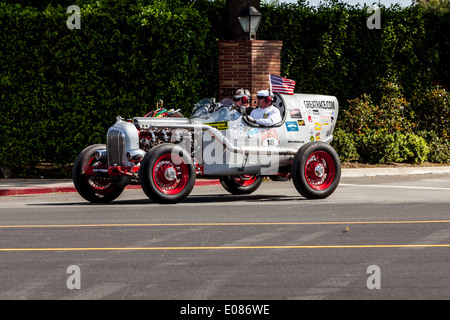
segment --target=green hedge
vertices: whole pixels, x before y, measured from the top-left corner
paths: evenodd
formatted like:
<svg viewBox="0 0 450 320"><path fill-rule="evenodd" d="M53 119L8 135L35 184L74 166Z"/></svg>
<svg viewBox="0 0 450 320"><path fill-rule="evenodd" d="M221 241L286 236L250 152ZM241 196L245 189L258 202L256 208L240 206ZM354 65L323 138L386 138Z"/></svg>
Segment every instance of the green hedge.
<svg viewBox="0 0 450 320"><path fill-rule="evenodd" d="M104 143L107 128L114 122L117 115L128 117L143 115L152 110L159 99L163 99L166 107L178 108L194 102L198 96L212 94L209 84L210 80L203 69L211 57L208 39L209 22L194 7L171 1L150 1L144 2L103 0L99 1L76 1L81 9L81 29L68 30L66 23L69 16L66 12L67 8L60 5L50 5L39 8L17 4L0 3L0 27L2 34L0 41L0 81L1 91L0 118L2 147L0 151L0 167L34 165L44 160L59 164L71 163L83 146L95 143Z"/></svg>
<svg viewBox="0 0 450 320"><path fill-rule="evenodd" d="M303 4L286 4L279 6L268 6L262 10L264 17L261 26L261 36L267 39L283 40L282 63L282 72L288 77L297 81L296 89L300 92L321 93L335 95L341 103L369 92L376 101L382 98L378 85L381 80L395 76L404 90L405 95L409 100L418 89L429 87L433 82L449 86L450 79L450 12L428 10L420 5L403 8L397 6L381 7L381 29L368 29L366 24L368 16L367 7L353 6L333 1L329 1L316 8Z"/></svg>
<svg viewBox="0 0 450 320"><path fill-rule="evenodd" d="M0 63L0 169L32 167L44 161L63 165L71 163L81 149L90 144L104 143L106 131L118 115L129 117L142 115L153 109L157 101L163 99L166 107L179 109L188 114L192 104L204 97L218 96L218 64L217 41L224 38L226 24L224 20L225 0L119 0L80 0L75 2L81 9L81 29L68 30L66 7L75 3L71 0L5 0L0 3ZM261 7L263 18L259 34L261 39L283 40L281 74L297 81L296 92L323 93L337 96L344 111L352 106L346 101L367 94L381 113L391 110L387 101L383 102L383 92L379 85L385 79L395 78L402 87L405 99L409 101L415 116L414 122L430 145L429 158L435 150L445 150L445 137L438 132L433 136L434 129L448 132L448 118L437 122L432 119L442 105L433 97L432 101L422 95L433 82L448 87L450 68L450 16L448 12L425 9L419 6L381 8L381 30L369 30L366 26L367 8L352 6L332 1L313 9L299 0L298 4L266 5ZM420 111L424 103L431 112Z"/></svg>

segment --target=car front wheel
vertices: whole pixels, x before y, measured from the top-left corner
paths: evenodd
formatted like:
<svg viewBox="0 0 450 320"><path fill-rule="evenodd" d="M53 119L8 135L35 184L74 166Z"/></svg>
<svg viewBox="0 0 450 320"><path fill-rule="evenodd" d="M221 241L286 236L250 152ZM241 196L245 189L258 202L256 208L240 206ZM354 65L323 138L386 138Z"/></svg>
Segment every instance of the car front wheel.
<svg viewBox="0 0 450 320"><path fill-rule="evenodd" d="M108 168L107 164L96 160L95 155L96 152L101 149L106 149L106 145L102 144L98 144L96 145L92 145L84 149L78 156L73 165L72 174L74 185L80 195L87 200L94 203L105 203L110 202L117 198L123 191L125 187L113 183L110 176L104 172L99 172L92 175L87 175L85 171L85 166L91 166L97 169L106 169Z"/></svg>
<svg viewBox="0 0 450 320"><path fill-rule="evenodd" d="M173 144L161 144L148 151L141 164L139 175L141 186L146 195L152 200L159 203L176 203L185 199L190 193L194 186L196 178L195 166L189 153L181 147Z"/></svg>

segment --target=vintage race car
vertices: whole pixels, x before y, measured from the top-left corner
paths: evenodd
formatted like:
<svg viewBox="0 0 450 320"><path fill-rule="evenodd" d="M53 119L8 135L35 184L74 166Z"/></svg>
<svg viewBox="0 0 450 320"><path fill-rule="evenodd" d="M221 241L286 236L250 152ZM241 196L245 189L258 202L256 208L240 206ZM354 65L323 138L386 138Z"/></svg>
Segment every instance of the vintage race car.
<svg viewBox="0 0 450 320"><path fill-rule="evenodd" d="M152 200L159 203L176 203L185 199L191 192L197 178L219 179L224 188L232 194L250 194L260 186L265 176L277 181L291 179L300 194L308 199L326 198L334 192L340 180L341 168L338 154L329 143L332 139L339 108L337 99L332 96L304 94L285 95L274 93L274 105L280 110L282 121L269 127L247 122L243 110L239 110L229 98L216 103L214 99L204 99L195 104L190 118L178 117L136 117L132 119L124 119L119 116L115 124L108 130L106 144L91 145L80 153L73 166L73 179L75 187L81 196L90 202L109 202L117 198L128 184L140 184L146 195Z"/></svg>

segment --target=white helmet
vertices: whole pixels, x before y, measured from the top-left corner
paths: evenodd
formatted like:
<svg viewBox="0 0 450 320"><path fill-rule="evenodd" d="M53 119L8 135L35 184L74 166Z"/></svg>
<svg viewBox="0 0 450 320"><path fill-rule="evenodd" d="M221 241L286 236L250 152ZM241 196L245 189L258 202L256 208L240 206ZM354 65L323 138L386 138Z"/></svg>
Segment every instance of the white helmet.
<svg viewBox="0 0 450 320"><path fill-rule="evenodd" d="M236 101L238 101L242 99L242 103L248 103L250 99L251 94L250 93L248 89L241 88L241 89L236 90L233 100Z"/></svg>
<svg viewBox="0 0 450 320"><path fill-rule="evenodd" d="M272 93L268 90L259 90L257 94L257 99L265 99L267 103L268 102L272 102L274 97Z"/></svg>

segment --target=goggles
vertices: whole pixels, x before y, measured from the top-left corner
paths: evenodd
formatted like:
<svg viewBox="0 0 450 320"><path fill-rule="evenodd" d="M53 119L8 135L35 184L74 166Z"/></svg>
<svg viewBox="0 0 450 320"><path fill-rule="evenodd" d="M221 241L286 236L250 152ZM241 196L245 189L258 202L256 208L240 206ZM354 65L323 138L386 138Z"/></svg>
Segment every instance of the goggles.
<svg viewBox="0 0 450 320"><path fill-rule="evenodd" d="M247 103L249 99L247 96L243 95L237 95L239 96L234 96L233 101L238 101L242 99L243 104L244 103Z"/></svg>

